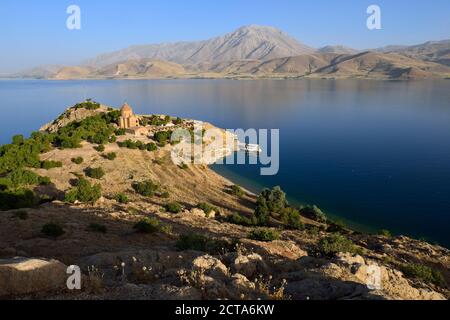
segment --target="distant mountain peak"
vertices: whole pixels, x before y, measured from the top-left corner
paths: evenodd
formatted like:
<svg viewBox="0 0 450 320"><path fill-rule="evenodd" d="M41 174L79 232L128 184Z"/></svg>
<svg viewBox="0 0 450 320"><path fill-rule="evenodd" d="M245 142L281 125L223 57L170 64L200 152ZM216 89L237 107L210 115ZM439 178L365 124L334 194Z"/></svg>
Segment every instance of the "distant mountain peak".
<svg viewBox="0 0 450 320"><path fill-rule="evenodd" d="M86 64L97 67L132 59L159 59L183 64L190 63L211 62L211 63L236 60L249 59L267 60L269 59L313 53L314 49L303 44L279 29L269 26L263 26L253 24L244 26L224 35L202 41L167 43L132 46L122 50L101 55L86 62Z"/></svg>

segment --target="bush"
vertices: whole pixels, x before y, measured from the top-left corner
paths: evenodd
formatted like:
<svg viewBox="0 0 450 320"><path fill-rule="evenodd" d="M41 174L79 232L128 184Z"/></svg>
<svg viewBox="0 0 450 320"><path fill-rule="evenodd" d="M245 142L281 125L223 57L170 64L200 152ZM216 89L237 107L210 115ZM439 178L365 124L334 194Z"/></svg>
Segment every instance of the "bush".
<svg viewBox="0 0 450 320"><path fill-rule="evenodd" d="M65 232L63 228L59 225L54 223L50 223L46 224L42 227L41 232L45 235L49 237L56 238L62 236Z"/></svg>
<svg viewBox="0 0 450 320"><path fill-rule="evenodd" d="M76 164L78 164L78 165L83 163L84 161L85 160L81 157L75 157L77 158L72 158L71 161Z"/></svg>
<svg viewBox="0 0 450 320"><path fill-rule="evenodd" d="M84 102L76 104L73 108L78 109L83 108L89 110L95 110L99 108L100 108L100 104L96 102L88 100L87 100Z"/></svg>
<svg viewBox="0 0 450 320"><path fill-rule="evenodd" d="M154 196L155 192L158 190L159 186L151 181L152 180L145 180L147 181L139 182L135 182L132 184L132 188L140 195L149 197Z"/></svg>
<svg viewBox="0 0 450 320"><path fill-rule="evenodd" d="M183 163L179 165L179 168L183 170L185 170L189 168L189 166L185 163Z"/></svg>
<svg viewBox="0 0 450 320"><path fill-rule="evenodd" d="M301 222L301 217L299 211L294 208L290 207L287 207L280 212L280 218L283 223L285 223L288 228L295 229L303 229L304 225L302 221Z"/></svg>
<svg viewBox="0 0 450 320"><path fill-rule="evenodd" d="M96 168L92 168L90 167L85 169L85 174L89 177L95 179L101 179L105 174L104 170L100 167Z"/></svg>
<svg viewBox="0 0 450 320"><path fill-rule="evenodd" d="M157 150L157 147L155 143L149 143L145 144L141 141L133 141L128 139L122 142L117 142L118 146L122 148L126 148L135 150L137 149L142 150L153 151Z"/></svg>
<svg viewBox="0 0 450 320"><path fill-rule="evenodd" d="M380 230L378 234L384 237L390 238L391 236L392 238L392 235L390 231L385 229L381 229L383 230Z"/></svg>
<svg viewBox="0 0 450 320"><path fill-rule="evenodd" d="M300 210L301 215L302 215L308 218L321 223L325 223L327 222L327 218L326 216L321 209L314 205L313 206L309 206L301 207Z"/></svg>
<svg viewBox="0 0 450 320"><path fill-rule="evenodd" d="M275 187L271 190L265 188L258 197L257 201L257 205L255 211L255 216L257 217L260 224L264 225L268 224L270 217L279 218L281 211L287 207L288 203L286 199L286 194L282 191L280 187Z"/></svg>
<svg viewBox="0 0 450 320"><path fill-rule="evenodd" d="M205 236L200 234L192 233L191 234L181 235L176 243L176 248L182 251L187 250L191 250L205 252L209 253L213 255L222 254L229 252L234 252L236 248L236 241L229 241L223 240L209 239Z"/></svg>
<svg viewBox="0 0 450 320"><path fill-rule="evenodd" d="M178 117L172 121L174 125L181 125L183 122L183 120L179 117Z"/></svg>
<svg viewBox="0 0 450 320"><path fill-rule="evenodd" d="M154 138L152 138L160 144L164 144L167 143L171 136L171 132L169 131L161 131L154 134Z"/></svg>
<svg viewBox="0 0 450 320"><path fill-rule="evenodd" d="M93 223L91 223L88 228L89 231L100 233L106 233L107 231L107 227L101 224Z"/></svg>
<svg viewBox="0 0 450 320"><path fill-rule="evenodd" d="M46 160L41 162L41 168L48 170L53 168L62 167L63 165L61 161L48 161Z"/></svg>
<svg viewBox="0 0 450 320"><path fill-rule="evenodd" d="M75 201L79 201L85 203L92 203L98 200L101 196L101 186L97 184L92 186L89 181L83 178L77 181L76 187L67 192L65 196L65 201L70 203L74 203Z"/></svg>
<svg viewBox="0 0 450 320"><path fill-rule="evenodd" d="M28 189L17 189L15 190L8 190L0 191L0 210L7 210L25 208L29 208L34 206L38 204L39 200L35 195L34 192Z"/></svg>
<svg viewBox="0 0 450 320"><path fill-rule="evenodd" d="M424 265L418 264L409 264L401 266L401 271L408 277L417 279L422 280L428 283L433 283L439 286L445 287L446 283L444 276L440 272L429 267Z"/></svg>
<svg viewBox="0 0 450 320"><path fill-rule="evenodd" d="M256 217L254 216L251 218L246 217L241 215L237 213L235 213L227 217L227 222L238 225L247 226L254 226L258 225L258 221Z"/></svg>
<svg viewBox="0 0 450 320"><path fill-rule="evenodd" d="M340 234L334 234L322 239L318 243L317 249L317 253L323 256L327 257L331 257L340 252L344 252L355 253L356 250L355 246L351 240Z"/></svg>
<svg viewBox="0 0 450 320"><path fill-rule="evenodd" d="M165 205L166 212L167 211L171 213L176 213L174 214L181 212L182 208L182 206L178 203L176 202L172 202Z"/></svg>
<svg viewBox="0 0 450 320"><path fill-rule="evenodd" d="M95 150L99 152L103 152L105 150L105 146L102 144L99 145L93 148L95 149Z"/></svg>
<svg viewBox="0 0 450 320"><path fill-rule="evenodd" d="M206 216L208 217L213 211L217 213L218 213L219 210L215 207L207 203L199 203L197 206L197 208L202 210L204 211Z"/></svg>
<svg viewBox="0 0 450 320"><path fill-rule="evenodd" d="M271 229L263 228L258 228L253 230L252 230L249 235L249 239L266 242L274 241L279 239L279 233L276 231Z"/></svg>
<svg viewBox="0 0 450 320"><path fill-rule="evenodd" d="M1 186L0 190L4 190L13 188L14 189L18 188L22 186L27 186L40 184L44 185L50 183L50 179L47 177L43 177L29 170L17 169L12 171L6 175L2 178L0 178L0 186Z"/></svg>
<svg viewBox="0 0 450 320"><path fill-rule="evenodd" d="M166 191L165 191L161 193L160 196L161 198L168 199L170 197L170 193Z"/></svg>
<svg viewBox="0 0 450 320"><path fill-rule="evenodd" d="M28 212L23 210L18 210L20 211L17 211L13 213L15 217L21 220L27 220L28 218Z"/></svg>
<svg viewBox="0 0 450 320"><path fill-rule="evenodd" d="M122 128L118 128L120 129L116 129L114 133L115 133L116 136L122 136L126 134L126 130Z"/></svg>
<svg viewBox="0 0 450 320"><path fill-rule="evenodd" d="M230 189L230 193L233 195L237 196L238 197L242 197L244 196L244 192L240 186L236 185L232 185Z"/></svg>
<svg viewBox="0 0 450 320"><path fill-rule="evenodd" d="M158 219L151 217L147 217L142 219L135 224L133 228L138 232L142 233L146 233L148 234L157 232L161 230L161 223Z"/></svg>
<svg viewBox="0 0 450 320"><path fill-rule="evenodd" d="M110 152L112 153L108 153L102 157L104 157L104 158L112 161L116 159L117 155L115 152Z"/></svg>
<svg viewBox="0 0 450 320"><path fill-rule="evenodd" d="M115 198L116 201L123 204L127 204L129 201L129 199L127 195L122 193L120 193L116 195Z"/></svg>

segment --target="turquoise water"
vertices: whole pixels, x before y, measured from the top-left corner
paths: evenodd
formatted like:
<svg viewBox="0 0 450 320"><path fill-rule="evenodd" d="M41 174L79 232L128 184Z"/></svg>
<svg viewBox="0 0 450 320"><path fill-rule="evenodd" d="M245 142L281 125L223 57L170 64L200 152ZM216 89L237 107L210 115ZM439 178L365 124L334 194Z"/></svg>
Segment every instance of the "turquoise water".
<svg viewBox="0 0 450 320"><path fill-rule="evenodd" d="M160 113L205 120L225 128L280 128L280 170L277 176L261 177L257 166L218 166L214 169L256 192L265 186L281 185L293 203L317 204L329 213L369 230L388 229L394 232L427 238L450 247L450 81L391 82L355 80L334 80L240 81L226 80L106 81L0 81L0 143L6 143L15 133L29 133L59 115L64 108L86 98L92 98L107 104L119 106L126 100L139 113Z"/></svg>

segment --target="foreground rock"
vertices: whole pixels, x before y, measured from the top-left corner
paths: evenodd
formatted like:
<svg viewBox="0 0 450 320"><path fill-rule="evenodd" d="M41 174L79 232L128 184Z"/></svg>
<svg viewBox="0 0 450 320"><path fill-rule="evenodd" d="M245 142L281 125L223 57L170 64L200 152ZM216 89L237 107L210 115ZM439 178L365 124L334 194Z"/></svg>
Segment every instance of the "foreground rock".
<svg viewBox="0 0 450 320"><path fill-rule="evenodd" d="M66 266L57 260L27 259L29 258L13 258L9 259L0 260L0 297L12 297L27 294L40 293L60 289L65 285L66 279Z"/></svg>

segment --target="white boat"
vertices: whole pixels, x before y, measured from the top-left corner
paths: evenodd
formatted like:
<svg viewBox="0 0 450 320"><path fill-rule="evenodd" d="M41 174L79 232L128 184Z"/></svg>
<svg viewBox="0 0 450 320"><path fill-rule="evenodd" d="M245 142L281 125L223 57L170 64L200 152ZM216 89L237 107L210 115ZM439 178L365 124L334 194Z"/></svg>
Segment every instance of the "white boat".
<svg viewBox="0 0 450 320"><path fill-rule="evenodd" d="M262 150L258 144L251 144L243 143L239 143L239 145L238 145L240 150L243 151L258 153L262 152Z"/></svg>

